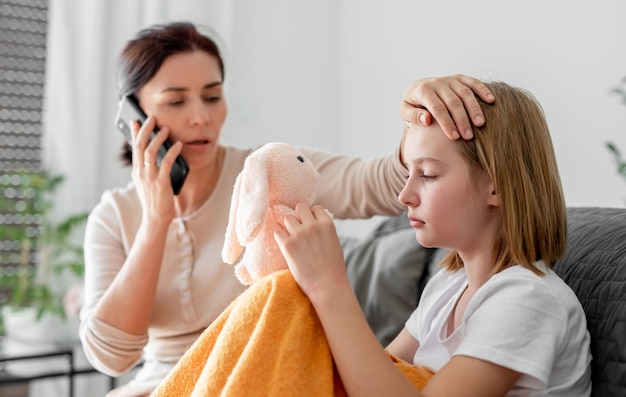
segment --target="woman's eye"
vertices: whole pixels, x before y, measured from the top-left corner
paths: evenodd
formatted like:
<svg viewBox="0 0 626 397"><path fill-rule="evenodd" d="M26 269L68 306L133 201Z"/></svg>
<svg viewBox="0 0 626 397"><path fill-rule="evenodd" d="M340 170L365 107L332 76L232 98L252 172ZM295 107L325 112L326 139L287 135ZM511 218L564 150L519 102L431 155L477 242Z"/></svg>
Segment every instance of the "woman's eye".
<svg viewBox="0 0 626 397"><path fill-rule="evenodd" d="M219 96L211 96L203 98L204 101L207 102L211 103L219 101L222 98Z"/></svg>
<svg viewBox="0 0 626 397"><path fill-rule="evenodd" d="M422 174L421 178L428 181L430 180L434 180L435 178L435 176L434 175L430 175Z"/></svg>
<svg viewBox="0 0 626 397"><path fill-rule="evenodd" d="M171 106L180 106L185 102L182 100L176 100L174 101L170 101L168 104Z"/></svg>

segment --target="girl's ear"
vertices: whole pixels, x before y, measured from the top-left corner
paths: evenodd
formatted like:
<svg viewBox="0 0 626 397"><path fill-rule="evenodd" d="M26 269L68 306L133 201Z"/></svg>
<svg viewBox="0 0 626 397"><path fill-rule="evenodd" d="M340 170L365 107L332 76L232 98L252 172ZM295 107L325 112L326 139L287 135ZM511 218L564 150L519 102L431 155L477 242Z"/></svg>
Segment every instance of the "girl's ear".
<svg viewBox="0 0 626 397"><path fill-rule="evenodd" d="M480 172L476 178L474 182L478 186L479 194L485 194L486 205L494 207L499 207L501 204L500 196L497 192L497 189L494 183L492 178L485 172Z"/></svg>
<svg viewBox="0 0 626 397"><path fill-rule="evenodd" d="M488 198L488 204L491 206L495 207L499 207L500 205L500 198L499 194L496 193L495 187L492 186L491 192Z"/></svg>

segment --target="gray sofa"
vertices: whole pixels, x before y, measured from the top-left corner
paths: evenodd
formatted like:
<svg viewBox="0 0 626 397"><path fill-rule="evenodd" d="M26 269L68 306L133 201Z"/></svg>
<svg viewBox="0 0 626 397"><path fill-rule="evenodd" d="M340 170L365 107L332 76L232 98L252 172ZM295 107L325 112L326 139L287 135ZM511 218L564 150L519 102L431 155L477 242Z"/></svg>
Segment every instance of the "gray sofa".
<svg viewBox="0 0 626 397"><path fill-rule="evenodd" d="M587 315L588 327L591 336L593 397L626 397L626 208L568 208L568 242L566 255L553 268L570 286L578 296ZM416 306L424 284L437 269L436 264L446 252L439 249L428 249L418 245L405 215L385 219L370 236L364 239L342 238L348 274L370 325L384 346L402 329L405 320Z"/></svg>

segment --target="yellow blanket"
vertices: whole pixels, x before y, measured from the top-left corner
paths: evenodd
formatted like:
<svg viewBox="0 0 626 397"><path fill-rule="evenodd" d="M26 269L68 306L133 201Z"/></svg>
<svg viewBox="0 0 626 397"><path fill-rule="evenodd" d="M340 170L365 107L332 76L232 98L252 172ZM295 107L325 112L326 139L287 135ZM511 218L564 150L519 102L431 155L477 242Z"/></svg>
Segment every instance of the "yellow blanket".
<svg viewBox="0 0 626 397"><path fill-rule="evenodd" d="M320 322L309 300L300 289L288 270L282 270L265 277L254 284L240 296L206 329L154 392L152 397L257 396L262 397L281 396L346 396L345 391L333 363L333 359ZM408 378L421 389L433 374L428 371L404 362L394 357L390 357Z"/></svg>

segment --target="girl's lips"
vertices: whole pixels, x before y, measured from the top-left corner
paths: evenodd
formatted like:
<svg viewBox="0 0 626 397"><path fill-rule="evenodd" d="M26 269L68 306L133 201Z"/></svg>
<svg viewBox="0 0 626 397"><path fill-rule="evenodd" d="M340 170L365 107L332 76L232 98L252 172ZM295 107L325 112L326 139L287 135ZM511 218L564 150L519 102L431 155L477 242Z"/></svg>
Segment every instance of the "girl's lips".
<svg viewBox="0 0 626 397"><path fill-rule="evenodd" d="M423 220L416 218L412 217L408 217L411 227L416 228L421 227L426 224L425 223Z"/></svg>

